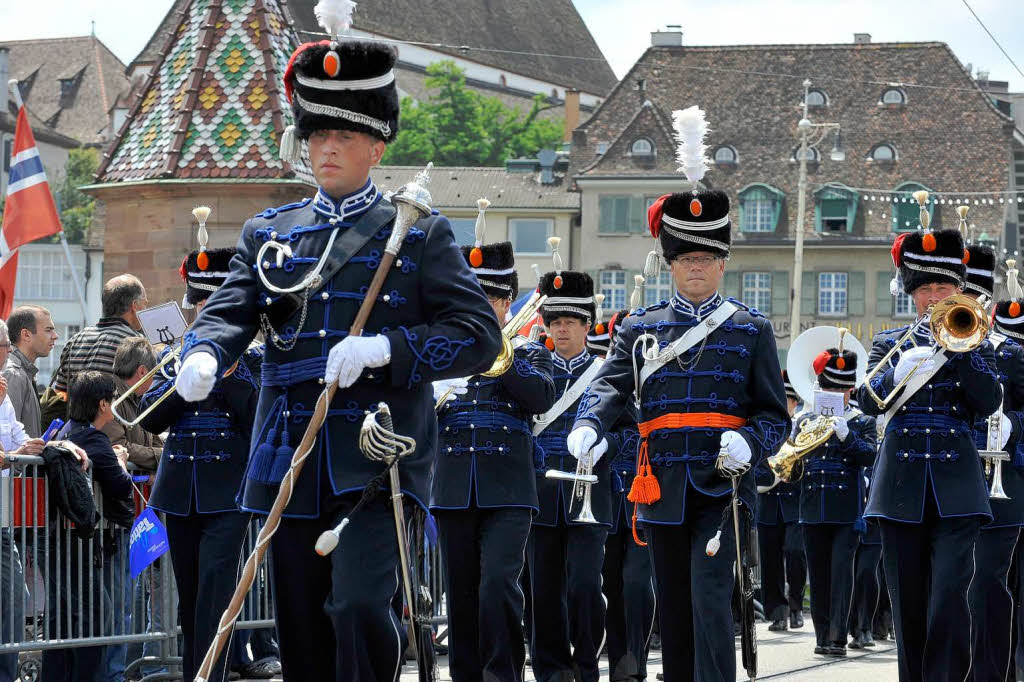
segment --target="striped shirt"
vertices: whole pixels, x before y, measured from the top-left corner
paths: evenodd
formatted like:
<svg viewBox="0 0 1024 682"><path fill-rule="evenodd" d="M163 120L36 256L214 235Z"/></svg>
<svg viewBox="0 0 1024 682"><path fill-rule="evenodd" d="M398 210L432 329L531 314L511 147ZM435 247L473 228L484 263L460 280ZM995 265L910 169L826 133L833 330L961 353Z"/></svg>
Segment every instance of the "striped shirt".
<svg viewBox="0 0 1024 682"><path fill-rule="evenodd" d="M62 351L54 385L55 390L65 392L72 377L79 372L89 370L96 370L112 374L115 355L120 344L126 338L140 335L122 317L106 317L100 319L96 326L88 327L74 335L67 343Z"/></svg>

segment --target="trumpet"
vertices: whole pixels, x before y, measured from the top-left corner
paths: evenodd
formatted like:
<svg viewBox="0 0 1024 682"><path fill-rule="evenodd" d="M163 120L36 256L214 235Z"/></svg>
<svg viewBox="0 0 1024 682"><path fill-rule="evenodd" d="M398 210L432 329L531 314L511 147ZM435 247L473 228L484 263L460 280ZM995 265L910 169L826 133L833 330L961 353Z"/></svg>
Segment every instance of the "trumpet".
<svg viewBox="0 0 1024 682"><path fill-rule="evenodd" d="M542 295L536 290L522 307L504 326L501 333L502 347L489 369L481 375L491 378L504 374L512 366L514 359L514 349L513 340L530 319L535 315L547 298L546 294ZM435 405L435 411L439 410L445 403L456 388L452 387L447 390L440 396Z"/></svg>
<svg viewBox="0 0 1024 682"><path fill-rule="evenodd" d="M962 294L953 294L930 307L927 314L910 326L899 340L876 364L865 376L864 385L868 393L882 410L886 410L895 397L917 372L926 359L919 361L905 377L897 384L889 395L882 397L877 394L871 384L872 379L887 369L892 358L901 351L902 346L908 341L917 346L914 336L915 332L927 322L937 347L947 351L959 353L968 352L980 346L988 335L990 323L981 299L977 300Z"/></svg>
<svg viewBox="0 0 1024 682"><path fill-rule="evenodd" d="M574 482L570 498L569 513L577 500L582 503L579 514L573 521L580 523L594 524L599 523L592 513L591 498L592 485L598 482L598 477L592 473L594 465L592 451L578 459L575 474L556 470L548 470L545 474L546 478Z"/></svg>

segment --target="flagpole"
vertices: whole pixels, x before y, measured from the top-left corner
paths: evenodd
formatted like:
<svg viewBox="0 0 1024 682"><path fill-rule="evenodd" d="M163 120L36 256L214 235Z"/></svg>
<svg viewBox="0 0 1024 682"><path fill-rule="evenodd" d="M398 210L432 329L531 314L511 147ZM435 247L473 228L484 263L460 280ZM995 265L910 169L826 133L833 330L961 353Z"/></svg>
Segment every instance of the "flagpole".
<svg viewBox="0 0 1024 682"><path fill-rule="evenodd" d="M62 228L59 234L60 241L69 267L82 312L83 328L88 325L88 312L83 290L77 275L65 233ZM19 111L24 105L23 100L18 86L20 82L16 79L9 79L8 86L13 96L16 107ZM60 212L60 208L58 205L58 216Z"/></svg>

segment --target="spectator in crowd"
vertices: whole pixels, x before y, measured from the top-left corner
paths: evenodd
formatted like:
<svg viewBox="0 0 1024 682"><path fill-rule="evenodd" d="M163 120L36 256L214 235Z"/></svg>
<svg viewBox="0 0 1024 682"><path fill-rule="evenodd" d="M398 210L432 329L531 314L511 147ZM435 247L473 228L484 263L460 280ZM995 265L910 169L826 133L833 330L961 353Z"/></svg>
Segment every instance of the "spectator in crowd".
<svg viewBox="0 0 1024 682"><path fill-rule="evenodd" d="M49 311L39 306L20 306L11 313L7 321L10 341L13 345L2 372L7 382L7 391L13 405L17 419L21 422L30 437L37 438L41 436L44 428L41 422L39 395L35 381L38 370L35 360L49 355L58 337Z"/></svg>
<svg viewBox="0 0 1024 682"><path fill-rule="evenodd" d="M112 374L116 351L125 337L138 336L141 328L137 312L147 307L148 301L145 289L139 279L128 273L111 279L104 285L101 296L102 316L96 325L88 327L75 334L63 348L53 387L59 392L66 392L69 384L76 373L87 370L95 370Z"/></svg>
<svg viewBox="0 0 1024 682"><path fill-rule="evenodd" d="M102 429L115 447L125 447L128 452L128 462L141 469L140 473L154 474L162 452L163 443L160 437L149 433L137 425L129 427L116 418L109 421ZM113 368L118 395L122 395L141 380L156 364L155 352L148 340L140 336L128 336L123 339L115 353ZM114 614L124 615L124 622L118 621L114 627L124 626L126 632L131 623L132 585L128 578L129 568L127 564L126 547L120 547L121 551L110 557L109 571L105 575L111 595L119 595L113 600ZM100 679L116 682L123 681L129 647L125 645L112 645L107 647L104 676ZM153 382L150 378L118 406L118 414L127 421L133 421L139 413L139 400ZM140 580L135 587L135 604L147 604L146 609L140 608L135 612L145 617L144 627L154 622L151 607L160 608L159 599L148 602L145 593L150 586L149 581ZM143 649L143 653L157 655L158 643L154 642L148 652ZM155 622L160 623L159 611Z"/></svg>
<svg viewBox="0 0 1024 682"><path fill-rule="evenodd" d="M50 552L49 557L48 594L51 636L61 638L80 637L87 633L108 634L109 628L103 617L105 607L111 601L89 562L90 557L107 565L106 557L118 552L133 521L132 480L126 469L127 449L115 449L102 429L113 418L111 404L116 394L114 375L88 369L74 375L68 393L68 423L65 428L66 438L86 451L92 463L92 480L102 494L101 508L105 529L86 541L73 534L61 542L63 552ZM76 682L95 679L104 668L104 646L46 650L43 654L43 678L48 682ZM67 532L58 524L49 529L52 536ZM112 527L123 531L118 533L105 532Z"/></svg>
<svg viewBox="0 0 1024 682"><path fill-rule="evenodd" d="M155 473L162 451L163 443L161 438L137 426L128 427L117 419L113 419L102 429L113 445L122 445L128 450L128 461L148 473ZM137 384L156 364L156 357L153 347L146 338L139 336L128 336L123 339L117 348L112 367L119 395L123 394L131 387ZM136 389L118 408L119 415L127 421L135 420L139 412L139 401L153 383L151 378Z"/></svg>

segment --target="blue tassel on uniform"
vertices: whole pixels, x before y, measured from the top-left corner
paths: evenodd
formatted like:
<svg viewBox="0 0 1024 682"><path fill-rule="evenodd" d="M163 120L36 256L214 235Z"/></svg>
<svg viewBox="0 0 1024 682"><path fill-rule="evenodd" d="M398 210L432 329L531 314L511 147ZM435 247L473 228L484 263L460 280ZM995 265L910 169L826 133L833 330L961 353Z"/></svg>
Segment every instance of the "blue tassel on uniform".
<svg viewBox="0 0 1024 682"><path fill-rule="evenodd" d="M281 444L274 453L273 458L273 464L270 471L270 482L275 483L280 483L289 469L294 452L294 448L290 447L289 441L290 437L286 426L281 434Z"/></svg>
<svg viewBox="0 0 1024 682"><path fill-rule="evenodd" d="M272 483L271 470L273 464L275 451L273 443L276 439L276 429L272 427L268 430L266 439L258 445L253 453L248 478L263 483Z"/></svg>
<svg viewBox="0 0 1024 682"><path fill-rule="evenodd" d="M854 526L854 530L856 533L863 534L867 532L867 524L863 516L861 516L855 521Z"/></svg>

